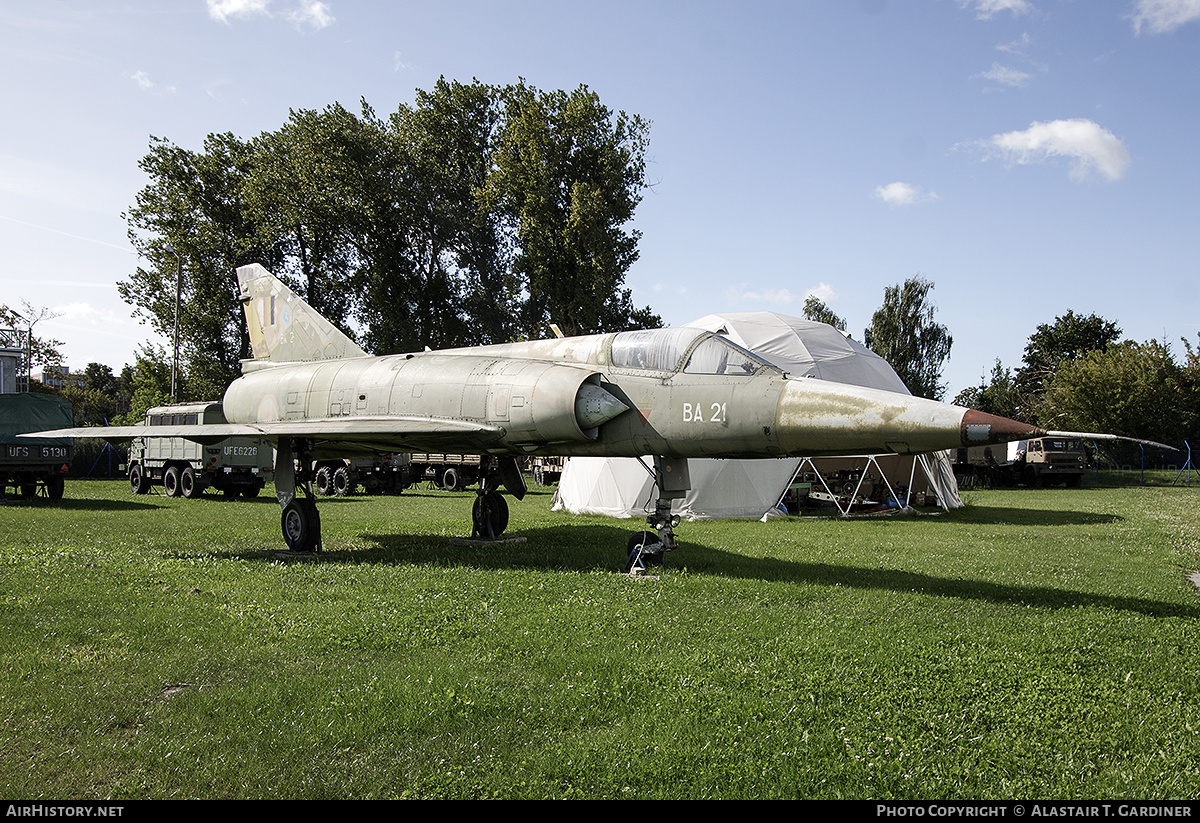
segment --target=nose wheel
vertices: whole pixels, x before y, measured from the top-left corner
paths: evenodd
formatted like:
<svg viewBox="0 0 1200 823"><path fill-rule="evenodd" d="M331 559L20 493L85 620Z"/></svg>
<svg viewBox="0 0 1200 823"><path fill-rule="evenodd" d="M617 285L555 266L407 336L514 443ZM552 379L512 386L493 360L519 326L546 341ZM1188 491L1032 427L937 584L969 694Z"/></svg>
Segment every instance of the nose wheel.
<svg viewBox="0 0 1200 823"><path fill-rule="evenodd" d="M680 524L680 517L672 513L673 502L684 497L690 486L690 475L686 459L672 459L656 457L653 474L659 494L654 513L646 518L650 530L635 532L627 542L627 557L622 570L628 574L642 574L651 566L663 566L665 553L678 547L673 529Z"/></svg>

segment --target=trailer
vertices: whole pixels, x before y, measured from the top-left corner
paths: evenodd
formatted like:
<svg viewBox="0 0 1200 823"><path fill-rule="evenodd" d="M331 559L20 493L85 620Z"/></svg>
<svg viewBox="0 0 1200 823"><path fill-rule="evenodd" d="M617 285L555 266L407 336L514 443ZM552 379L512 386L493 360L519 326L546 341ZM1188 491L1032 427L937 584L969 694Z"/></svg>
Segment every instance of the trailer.
<svg viewBox="0 0 1200 823"><path fill-rule="evenodd" d="M251 437L231 437L210 445L203 445L182 437L137 437L130 443L128 474L131 492L137 495L148 493L154 485L160 485L168 496L182 496L189 499L199 498L207 488L214 488L228 497L255 497L274 476L274 451L269 440ZM220 402L213 401L156 407L148 410L145 420L147 426L222 424L226 422Z"/></svg>
<svg viewBox="0 0 1200 823"><path fill-rule="evenodd" d="M459 491L465 489L478 481L481 473L481 456L465 454L414 453L409 456L410 460L409 471L413 482L430 481L447 491Z"/></svg>
<svg viewBox="0 0 1200 823"><path fill-rule="evenodd" d="M0 480L4 484L0 491L5 500L12 498L31 499L40 496L56 501L63 497L73 449L73 440L57 438L19 438L15 435L71 427L74 423L72 407L68 401L58 396L25 392L0 394Z"/></svg>

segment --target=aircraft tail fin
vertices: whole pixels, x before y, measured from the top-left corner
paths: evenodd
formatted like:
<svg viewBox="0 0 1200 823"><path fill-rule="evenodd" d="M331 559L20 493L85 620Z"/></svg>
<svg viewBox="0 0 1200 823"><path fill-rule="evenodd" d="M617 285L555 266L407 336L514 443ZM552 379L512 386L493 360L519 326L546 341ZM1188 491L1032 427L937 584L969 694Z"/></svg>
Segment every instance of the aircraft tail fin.
<svg viewBox="0 0 1200 823"><path fill-rule="evenodd" d="M281 281L258 263L237 268L241 296L255 361L290 362L365 357L366 353L346 335L312 308Z"/></svg>

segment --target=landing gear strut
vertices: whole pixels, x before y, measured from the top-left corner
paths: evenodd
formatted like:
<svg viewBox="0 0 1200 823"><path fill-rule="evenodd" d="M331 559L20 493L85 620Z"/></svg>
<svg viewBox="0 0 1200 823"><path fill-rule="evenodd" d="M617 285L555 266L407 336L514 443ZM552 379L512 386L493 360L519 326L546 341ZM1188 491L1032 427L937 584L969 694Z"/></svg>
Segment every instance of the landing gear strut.
<svg viewBox="0 0 1200 823"><path fill-rule="evenodd" d="M502 484L519 500L524 497L527 485L514 458L498 458L489 456L482 459L478 492L472 508L472 539L497 539L507 529L509 514L507 502L497 489Z"/></svg>
<svg viewBox="0 0 1200 823"><path fill-rule="evenodd" d="M690 487L690 476L687 459L654 457L655 486L659 491L654 514L647 517L647 523L654 531L645 530L633 533L627 544L627 558L623 568L624 573L637 574L644 573L650 565L662 565L665 552L678 548L673 529L680 524L680 518L672 513L673 501L684 498Z"/></svg>
<svg viewBox="0 0 1200 823"><path fill-rule="evenodd" d="M282 508L281 525L283 536L289 550L302 553L319 552L322 548L320 518L315 501L309 444L304 440L292 440L281 439L277 448L275 480L278 500ZM297 497L297 484L304 490L305 497ZM298 471L293 458L293 450L299 459Z"/></svg>

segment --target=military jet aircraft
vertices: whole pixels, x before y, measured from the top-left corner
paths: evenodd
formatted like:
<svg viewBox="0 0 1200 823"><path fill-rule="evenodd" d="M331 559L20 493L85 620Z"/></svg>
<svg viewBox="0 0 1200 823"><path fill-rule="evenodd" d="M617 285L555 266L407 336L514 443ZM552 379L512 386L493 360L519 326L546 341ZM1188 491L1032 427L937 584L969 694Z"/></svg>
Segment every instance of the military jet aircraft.
<svg viewBox="0 0 1200 823"><path fill-rule="evenodd" d="M508 507L499 487L521 500L526 490L517 459L528 455L653 457L658 499L647 529L630 539L630 554L658 556L676 546L670 503L690 489L687 458L763 458L881 453L913 454L1041 436L1042 430L1016 421L913 396L810 378L796 379L716 333L686 326L371 357L259 264L236 270L254 355L224 394L225 425L154 427L153 434L210 442L241 434L267 438L277 445L275 478L284 541L293 552L321 549L320 524L309 466L319 457L378 452L466 452L484 455L488 461L473 507L473 537L497 538L507 527ZM38 436L86 436L119 441L151 433L143 426L62 430Z"/></svg>

